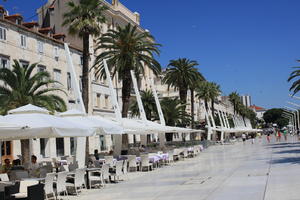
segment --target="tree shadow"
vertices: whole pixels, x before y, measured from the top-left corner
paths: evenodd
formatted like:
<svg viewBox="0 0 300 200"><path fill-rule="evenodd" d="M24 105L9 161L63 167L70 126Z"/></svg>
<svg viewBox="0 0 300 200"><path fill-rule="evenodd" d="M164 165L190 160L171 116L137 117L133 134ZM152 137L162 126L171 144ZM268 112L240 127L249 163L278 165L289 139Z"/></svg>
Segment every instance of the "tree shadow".
<svg viewBox="0 0 300 200"><path fill-rule="evenodd" d="M300 157L286 157L288 158L284 158L276 159L269 162L272 164L289 164L287 163L292 164L300 164Z"/></svg>
<svg viewBox="0 0 300 200"><path fill-rule="evenodd" d="M272 148L276 149L281 148L291 148L300 147L300 142L296 142L294 143L284 143L268 144L267 146L268 148Z"/></svg>
<svg viewBox="0 0 300 200"><path fill-rule="evenodd" d="M300 153L300 149L290 149L292 150L287 150L275 152L277 154L289 154L296 153Z"/></svg>

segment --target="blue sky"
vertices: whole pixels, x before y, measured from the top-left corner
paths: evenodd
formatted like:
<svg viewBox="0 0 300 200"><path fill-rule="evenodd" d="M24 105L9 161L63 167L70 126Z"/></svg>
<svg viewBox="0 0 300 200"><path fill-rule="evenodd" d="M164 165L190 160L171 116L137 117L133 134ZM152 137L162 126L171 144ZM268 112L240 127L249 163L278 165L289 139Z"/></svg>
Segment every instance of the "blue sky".
<svg viewBox="0 0 300 200"><path fill-rule="evenodd" d="M288 99L288 89L290 84L286 81L291 71L293 66L298 66L296 60L300 58L300 1L296 0L193 0L186 1L171 0L120 0L128 8L141 14L141 27L148 29L163 46L159 60L163 66L167 65L169 60L181 57L197 60L200 64L199 69L209 81L214 81L221 85L222 91L226 95L233 91L237 91L241 94L248 94L252 96L252 103L266 108L281 107ZM8 0L7 3L0 2L12 12L22 13L28 19L35 14L35 9L45 2L45 0Z"/></svg>

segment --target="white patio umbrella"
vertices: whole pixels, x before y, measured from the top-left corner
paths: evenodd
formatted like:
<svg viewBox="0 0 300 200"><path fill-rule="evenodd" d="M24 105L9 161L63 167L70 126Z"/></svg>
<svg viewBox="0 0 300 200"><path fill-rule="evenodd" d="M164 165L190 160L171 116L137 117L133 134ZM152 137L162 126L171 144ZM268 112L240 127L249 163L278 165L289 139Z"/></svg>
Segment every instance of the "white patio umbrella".
<svg viewBox="0 0 300 200"><path fill-rule="evenodd" d="M73 109L60 114L58 115L69 121L73 123L75 123L79 125L81 124L89 127L94 128L97 130L97 134L101 135L110 134L108 135L115 134L122 134L124 133L124 129L116 123L112 121L103 118L99 116L89 116L79 110Z"/></svg>
<svg viewBox="0 0 300 200"><path fill-rule="evenodd" d="M95 134L95 129L85 126L76 124L69 121L60 117L50 115L48 110L29 104L28 105L14 109L9 111L7 115L0 119L0 123L9 124L15 124L23 128L13 128L13 130L9 132L3 128L0 127L0 140L15 140L35 138L47 138L70 137L82 137L91 136Z"/></svg>

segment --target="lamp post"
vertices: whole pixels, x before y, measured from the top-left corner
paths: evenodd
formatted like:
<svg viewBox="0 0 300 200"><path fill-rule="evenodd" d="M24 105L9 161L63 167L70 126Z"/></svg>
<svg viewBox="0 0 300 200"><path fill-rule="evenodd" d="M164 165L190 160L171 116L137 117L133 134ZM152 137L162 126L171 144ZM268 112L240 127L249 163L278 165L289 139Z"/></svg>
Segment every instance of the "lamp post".
<svg viewBox="0 0 300 200"><path fill-rule="evenodd" d="M297 117L298 127L298 131L300 128L300 121L299 110L298 109L292 108L293 111L294 109L297 113ZM286 102L291 105L300 107L300 105L296 104L292 102L288 102L290 101Z"/></svg>
<svg viewBox="0 0 300 200"><path fill-rule="evenodd" d="M283 112L281 116L285 118L289 119L290 124L289 122L290 125L291 123L291 128L293 133L294 131L294 115L290 113L284 112Z"/></svg>
<svg viewBox="0 0 300 200"><path fill-rule="evenodd" d="M285 110L283 111L289 114L293 115L293 119L295 130L297 126L296 123L297 125L296 118L296 113L288 110ZM287 109L294 110L294 109L287 106L284 107Z"/></svg>
<svg viewBox="0 0 300 200"><path fill-rule="evenodd" d="M283 113L281 116L284 118L285 118L289 120L289 124L290 124L294 123L292 121L292 117ZM293 125L292 127L292 132L293 130Z"/></svg>

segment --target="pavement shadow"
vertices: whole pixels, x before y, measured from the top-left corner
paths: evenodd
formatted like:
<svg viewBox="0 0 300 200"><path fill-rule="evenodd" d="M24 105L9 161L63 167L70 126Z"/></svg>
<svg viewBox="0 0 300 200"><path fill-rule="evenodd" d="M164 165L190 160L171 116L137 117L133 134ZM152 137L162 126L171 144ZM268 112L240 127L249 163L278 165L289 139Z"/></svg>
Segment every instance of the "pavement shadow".
<svg viewBox="0 0 300 200"><path fill-rule="evenodd" d="M267 146L268 148L272 148L276 149L281 148L291 148L300 147L300 142L296 142L294 143L284 143L268 144Z"/></svg>
<svg viewBox="0 0 300 200"><path fill-rule="evenodd" d="M289 150L286 150L275 152L277 154L289 154L296 153L300 153L300 149L293 149Z"/></svg>
<svg viewBox="0 0 300 200"><path fill-rule="evenodd" d="M300 164L300 157L288 157L286 158L275 159L269 162L272 164Z"/></svg>

